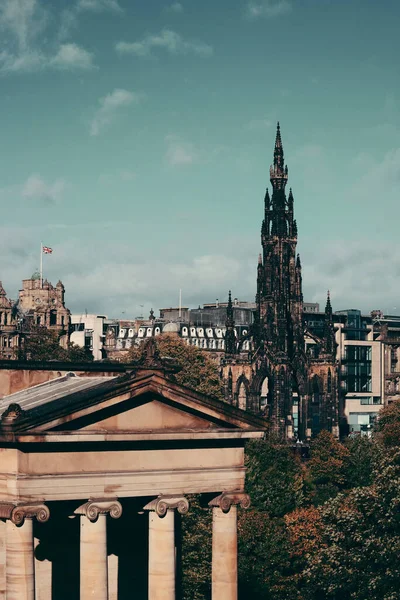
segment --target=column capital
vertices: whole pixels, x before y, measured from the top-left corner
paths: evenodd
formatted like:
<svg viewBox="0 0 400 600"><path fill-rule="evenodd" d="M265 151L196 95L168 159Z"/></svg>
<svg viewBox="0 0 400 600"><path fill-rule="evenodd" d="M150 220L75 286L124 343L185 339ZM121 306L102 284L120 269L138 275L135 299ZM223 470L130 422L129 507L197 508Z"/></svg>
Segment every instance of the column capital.
<svg viewBox="0 0 400 600"><path fill-rule="evenodd" d="M186 514L189 509L189 503L186 497L177 495L169 496L160 495L156 498L144 506L144 510L152 511L156 512L159 517L164 517L167 513L168 509L177 509L180 514Z"/></svg>
<svg viewBox="0 0 400 600"><path fill-rule="evenodd" d="M49 508L44 503L36 503L22 504L18 505L9 503L0 503L0 518L9 520L16 525L22 525L26 519L31 519L35 518L41 523L48 521L50 514Z"/></svg>
<svg viewBox="0 0 400 600"><path fill-rule="evenodd" d="M223 513L228 513L232 505L236 505L240 504L243 509L248 509L251 504L250 496L244 492L236 491L231 492L224 492L210 501L209 504L210 507L217 507L221 509Z"/></svg>
<svg viewBox="0 0 400 600"><path fill-rule="evenodd" d="M122 507L118 500L110 498L104 499L90 499L75 510L74 514L86 516L92 522L96 521L100 513L105 515L109 513L112 518L117 519L122 515Z"/></svg>

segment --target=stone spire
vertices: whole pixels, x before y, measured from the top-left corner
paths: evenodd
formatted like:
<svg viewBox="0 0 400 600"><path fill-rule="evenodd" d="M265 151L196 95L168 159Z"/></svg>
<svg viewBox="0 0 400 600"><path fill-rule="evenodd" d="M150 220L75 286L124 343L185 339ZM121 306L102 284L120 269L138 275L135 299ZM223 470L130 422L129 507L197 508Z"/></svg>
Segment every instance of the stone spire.
<svg viewBox="0 0 400 600"><path fill-rule="evenodd" d="M335 355L336 351L335 329L334 328L332 308L330 298L330 293L328 289L327 295L327 299L325 309L324 335L324 345L325 351L329 354Z"/></svg>
<svg viewBox="0 0 400 600"><path fill-rule="evenodd" d="M274 192L277 190L284 190L287 182L288 176L288 171L287 167L284 162L284 154L280 130L280 126L278 121L276 136L274 152L274 159L273 164L270 168L270 179Z"/></svg>
<svg viewBox="0 0 400 600"><path fill-rule="evenodd" d="M235 325L234 318L232 300L231 295L231 291L229 290L228 304L227 309L226 327L225 340L225 354L236 354L236 342L234 326Z"/></svg>
<svg viewBox="0 0 400 600"><path fill-rule="evenodd" d="M6 295L6 293L3 287L2 282L1 280L0 282L0 297L5 297Z"/></svg>

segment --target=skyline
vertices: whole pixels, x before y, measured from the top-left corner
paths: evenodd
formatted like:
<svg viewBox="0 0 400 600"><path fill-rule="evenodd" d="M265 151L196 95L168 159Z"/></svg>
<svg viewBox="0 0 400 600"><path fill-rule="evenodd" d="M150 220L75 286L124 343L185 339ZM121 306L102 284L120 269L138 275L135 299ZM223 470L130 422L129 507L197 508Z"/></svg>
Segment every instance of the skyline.
<svg viewBox="0 0 400 600"><path fill-rule="evenodd" d="M399 81L397 28L400 8L394 1L335 3L324 0L243 2L222 0L217 7L209 1L154 2L149 6L113 0L61 1L55 10L51 3L34 0L0 0L0 70L2 127L0 177L0 202L2 210L0 278L9 297L15 298L21 282L38 268L40 240L53 248L53 255L45 259L44 274L54 285L61 278L66 288L66 305L74 312L135 315L143 303L144 312L177 304L180 288L189 307L227 297L229 288L237 298L254 301L264 195L273 154L276 120L280 121L299 231L298 245L303 267L304 301L324 303L329 288L334 309L359 308L366 312L377 307L390 314L398 305L400 265L397 224L400 177Z"/></svg>

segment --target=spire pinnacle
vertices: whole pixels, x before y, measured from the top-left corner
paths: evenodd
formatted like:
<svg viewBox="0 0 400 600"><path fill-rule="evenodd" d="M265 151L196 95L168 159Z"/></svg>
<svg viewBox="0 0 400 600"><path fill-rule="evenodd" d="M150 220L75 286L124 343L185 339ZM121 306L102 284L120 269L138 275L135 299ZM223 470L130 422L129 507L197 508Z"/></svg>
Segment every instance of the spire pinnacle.
<svg viewBox="0 0 400 600"><path fill-rule="evenodd" d="M284 189L287 181L288 176L288 172L287 168L284 163L284 155L279 122L278 121L277 127L274 151L274 157L273 164L270 168L270 178L272 186L274 191Z"/></svg>
<svg viewBox="0 0 400 600"><path fill-rule="evenodd" d="M327 294L327 299L326 303L325 312L326 317L330 320L332 319L332 308L330 298L330 292L328 289Z"/></svg>

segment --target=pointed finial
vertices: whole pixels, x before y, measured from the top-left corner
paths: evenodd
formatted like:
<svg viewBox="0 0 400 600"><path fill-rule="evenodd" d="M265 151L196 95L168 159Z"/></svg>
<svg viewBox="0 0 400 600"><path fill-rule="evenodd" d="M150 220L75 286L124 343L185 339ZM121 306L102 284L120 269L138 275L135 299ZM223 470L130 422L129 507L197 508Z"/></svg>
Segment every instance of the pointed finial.
<svg viewBox="0 0 400 600"><path fill-rule="evenodd" d="M326 303L325 312L326 316L330 318L332 317L332 308L330 298L330 292L328 289L327 294L327 299Z"/></svg>
<svg viewBox="0 0 400 600"><path fill-rule="evenodd" d="M259 253L258 260L258 265L262 265L262 257L261 253Z"/></svg>
<svg viewBox="0 0 400 600"><path fill-rule="evenodd" d="M296 265L296 267L300 269L301 267L301 263L300 256L301 255L297 254Z"/></svg>

